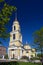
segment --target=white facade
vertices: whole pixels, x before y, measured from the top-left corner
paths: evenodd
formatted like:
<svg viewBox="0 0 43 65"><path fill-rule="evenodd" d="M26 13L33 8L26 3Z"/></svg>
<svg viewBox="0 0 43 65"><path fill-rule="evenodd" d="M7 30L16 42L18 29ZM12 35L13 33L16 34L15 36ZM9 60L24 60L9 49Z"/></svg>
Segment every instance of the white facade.
<svg viewBox="0 0 43 65"><path fill-rule="evenodd" d="M22 36L20 32L20 26L18 21L16 19L13 23L12 28L12 32L10 32L10 39L8 51L8 56L11 60L11 58L15 58L20 59L22 56L22 49L23 51L22 46Z"/></svg>
<svg viewBox="0 0 43 65"><path fill-rule="evenodd" d="M35 56L35 53L32 54L31 49L31 47L26 43L27 44L23 46L22 41L22 37L20 27L19 23L16 19L13 23L12 27L12 31L10 33L10 40L8 50L8 55L9 59L13 59L12 58L14 59L15 58L19 60L22 56L26 56L30 58L31 58L31 55ZM28 54L27 52L28 50ZM34 50L34 52L35 52L35 51Z"/></svg>

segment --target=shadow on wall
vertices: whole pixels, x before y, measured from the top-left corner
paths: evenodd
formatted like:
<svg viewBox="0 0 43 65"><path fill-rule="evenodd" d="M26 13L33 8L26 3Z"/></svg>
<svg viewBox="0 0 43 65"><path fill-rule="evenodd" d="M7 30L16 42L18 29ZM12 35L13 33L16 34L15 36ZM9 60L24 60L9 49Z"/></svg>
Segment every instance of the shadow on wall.
<svg viewBox="0 0 43 65"><path fill-rule="evenodd" d="M12 61L14 62L0 62L0 65L18 65L20 64L16 61Z"/></svg>

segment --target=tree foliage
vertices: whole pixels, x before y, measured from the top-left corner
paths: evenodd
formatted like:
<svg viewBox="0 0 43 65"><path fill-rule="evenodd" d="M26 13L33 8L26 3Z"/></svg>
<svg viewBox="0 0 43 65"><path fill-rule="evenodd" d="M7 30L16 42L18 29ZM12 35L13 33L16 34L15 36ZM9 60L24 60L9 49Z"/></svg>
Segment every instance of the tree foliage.
<svg viewBox="0 0 43 65"><path fill-rule="evenodd" d="M35 31L33 35L34 39L34 43L37 50L37 51L41 52L41 57L43 53L43 28L42 28L39 30Z"/></svg>
<svg viewBox="0 0 43 65"><path fill-rule="evenodd" d="M0 2L3 2L5 0L0 0Z"/></svg>
<svg viewBox="0 0 43 65"><path fill-rule="evenodd" d="M39 53L36 55L40 58L41 58L41 54ZM43 57L43 54L42 55Z"/></svg>
<svg viewBox="0 0 43 65"><path fill-rule="evenodd" d="M0 3L4 3L3 6L0 11L0 38L4 38L4 39L9 37L9 33L5 32L7 31L7 28L5 27L8 22L9 22L10 18L10 16L11 16L13 11L16 11L17 8L15 6L11 6L7 4L4 0L0 0Z"/></svg>

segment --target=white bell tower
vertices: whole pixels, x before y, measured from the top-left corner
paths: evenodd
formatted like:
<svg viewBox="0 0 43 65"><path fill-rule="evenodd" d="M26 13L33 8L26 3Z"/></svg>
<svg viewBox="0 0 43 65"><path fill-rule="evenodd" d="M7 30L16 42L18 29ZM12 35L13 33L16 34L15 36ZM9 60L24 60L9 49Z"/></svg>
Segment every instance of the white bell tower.
<svg viewBox="0 0 43 65"><path fill-rule="evenodd" d="M19 23L17 19L17 12L15 15L15 21L13 23L12 28L12 32L10 32L10 44L8 45L11 45L22 46L22 37L20 27Z"/></svg>
<svg viewBox="0 0 43 65"><path fill-rule="evenodd" d="M22 37L20 27L19 23L17 19L17 12L15 15L15 19L12 26L12 31L10 33L10 39L8 51L8 57L11 58L15 58L20 59L22 56Z"/></svg>

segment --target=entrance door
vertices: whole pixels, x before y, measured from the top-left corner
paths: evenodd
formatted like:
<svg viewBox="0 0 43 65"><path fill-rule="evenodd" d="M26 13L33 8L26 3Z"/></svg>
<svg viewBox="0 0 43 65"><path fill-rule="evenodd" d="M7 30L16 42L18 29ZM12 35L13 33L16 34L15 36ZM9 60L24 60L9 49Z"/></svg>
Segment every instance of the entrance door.
<svg viewBox="0 0 43 65"><path fill-rule="evenodd" d="M13 58L14 60L14 56L15 56L13 53Z"/></svg>

